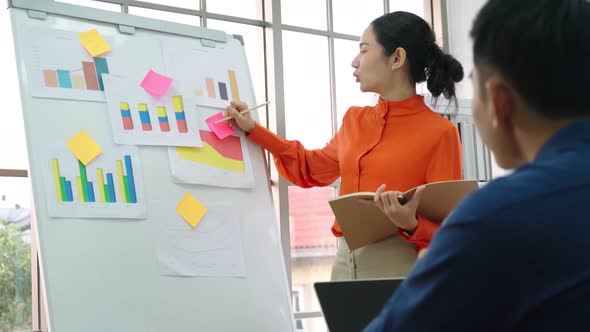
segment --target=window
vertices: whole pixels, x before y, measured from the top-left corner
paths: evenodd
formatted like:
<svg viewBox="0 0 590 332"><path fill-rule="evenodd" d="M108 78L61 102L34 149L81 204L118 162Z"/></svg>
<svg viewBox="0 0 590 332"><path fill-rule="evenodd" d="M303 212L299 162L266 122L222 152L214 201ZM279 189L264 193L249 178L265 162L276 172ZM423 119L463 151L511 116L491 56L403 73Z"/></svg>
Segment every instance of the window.
<svg viewBox="0 0 590 332"><path fill-rule="evenodd" d="M157 4L164 5L172 7L177 7L196 10L200 9L200 1L198 0L143 0L141 1Z"/></svg>
<svg viewBox="0 0 590 332"><path fill-rule="evenodd" d="M371 22L371 21L384 14L383 1L381 0L365 0L360 6L358 2L346 1L333 1L334 32L354 35L361 35Z"/></svg>
<svg viewBox="0 0 590 332"><path fill-rule="evenodd" d="M327 27L327 5L325 1L309 0L276 0L281 3L282 24L291 25L315 29L325 30Z"/></svg>
<svg viewBox="0 0 590 332"><path fill-rule="evenodd" d="M233 16L252 19L262 19L262 2L258 0L214 0L212 1L207 1L207 11L213 13L220 13L220 14Z"/></svg>
<svg viewBox="0 0 590 332"><path fill-rule="evenodd" d="M2 157L0 163L0 169L27 169L28 161L26 143L23 120L21 110L20 92L18 84L3 84L4 88L3 93L3 100L2 121L0 121L0 141L3 142L0 146L0 154ZM8 47L3 47L0 51L0 71L5 82L18 82L15 55L14 51L11 21L7 9L0 12L0 37Z"/></svg>
<svg viewBox="0 0 590 332"><path fill-rule="evenodd" d="M289 202L289 212L291 247L291 273L293 290L297 292L298 300L294 305L294 312L320 312L321 309L312 284L317 281L325 281L330 279L331 268L336 252L336 241L331 231L331 226L335 219L327 201L335 196L335 189L331 187L319 187L307 189L291 186L288 190ZM304 331L309 332L326 331L324 320L312 324L307 318L301 328L305 327Z"/></svg>
<svg viewBox="0 0 590 332"><path fill-rule="evenodd" d="M267 100L266 91L265 73L264 44L263 28L255 26L248 25L224 21L208 19L207 22L207 27L213 29L222 30L229 34L234 34L241 35L243 39L247 58L254 87L256 100L256 104L261 104ZM265 124L267 122L265 109L261 109L257 111L260 123Z"/></svg>
<svg viewBox="0 0 590 332"><path fill-rule="evenodd" d="M285 31L283 35L285 102L285 121L287 138L301 141L307 149L322 148L332 137L331 120L329 66L328 49L328 41L326 37L311 35L297 32Z"/></svg>
<svg viewBox="0 0 590 332"><path fill-rule="evenodd" d="M390 12L399 11L404 11L413 13L423 18L426 18L425 11L425 1L419 0L389 0Z"/></svg>
<svg viewBox="0 0 590 332"><path fill-rule="evenodd" d="M298 290L293 290L292 293L292 305L294 312L300 312L302 311L300 303L300 296L301 292ZM302 330L304 329L303 325L303 321L301 319L297 319L299 320L296 320L296 329L298 330Z"/></svg>
<svg viewBox="0 0 590 332"><path fill-rule="evenodd" d="M0 286L0 331L8 331L32 328L33 316L32 270L31 257L31 245L30 190L30 185L27 178L0 177L0 254Z"/></svg>
<svg viewBox="0 0 590 332"><path fill-rule="evenodd" d="M90 7L107 10L116 11L118 12L121 11L121 6L117 4L106 3L97 1L85 0L58 0L58 2L60 2Z"/></svg>
<svg viewBox="0 0 590 332"><path fill-rule="evenodd" d="M158 19L170 21L178 23L200 26L200 17L182 14L151 9L139 7L133 7L129 6L129 14L133 15L142 16Z"/></svg>
<svg viewBox="0 0 590 332"><path fill-rule="evenodd" d="M32 287L30 231L30 185L27 178L9 177L2 169L26 169L28 164L27 150L21 109L19 84L6 84L6 82L18 82L15 57L14 53L11 22L8 10L2 10L0 14L0 37L8 47L3 47L0 51L0 70L3 74L4 85L2 121L0 121L0 152L2 156L0 163L0 286L0 331L6 331L32 329L33 315L32 309L33 305Z"/></svg>
<svg viewBox="0 0 590 332"><path fill-rule="evenodd" d="M357 106L374 105L379 97L372 93L364 93L360 91L359 83L356 82L353 75L354 69L351 65L352 61L359 51L359 42L340 39L336 39L334 43L335 63L335 75L337 115L337 126L340 127L345 113L352 106Z"/></svg>

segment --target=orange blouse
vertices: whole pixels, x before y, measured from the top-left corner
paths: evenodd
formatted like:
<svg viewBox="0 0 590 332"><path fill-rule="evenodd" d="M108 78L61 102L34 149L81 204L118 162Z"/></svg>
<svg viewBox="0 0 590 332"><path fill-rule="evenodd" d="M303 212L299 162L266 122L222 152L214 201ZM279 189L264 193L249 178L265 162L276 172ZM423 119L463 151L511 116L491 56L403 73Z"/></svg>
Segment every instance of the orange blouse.
<svg viewBox="0 0 590 332"><path fill-rule="evenodd" d="M376 191L381 184L386 184L386 191L395 190L403 192L425 183L440 181L461 179L461 147L457 128L449 121L429 108L424 102L422 96L417 95L402 101L387 101L380 99L376 106L351 107L344 116L342 126L332 140L322 149L308 150L298 141L291 141L280 137L258 124L248 137L272 154L279 173L293 183L301 187L326 186L341 178L340 195L361 191ZM415 232L409 237L400 231L400 236L416 244L419 249L427 247L439 224L418 216L418 226ZM334 236L343 236L340 228L336 220L331 228Z"/></svg>

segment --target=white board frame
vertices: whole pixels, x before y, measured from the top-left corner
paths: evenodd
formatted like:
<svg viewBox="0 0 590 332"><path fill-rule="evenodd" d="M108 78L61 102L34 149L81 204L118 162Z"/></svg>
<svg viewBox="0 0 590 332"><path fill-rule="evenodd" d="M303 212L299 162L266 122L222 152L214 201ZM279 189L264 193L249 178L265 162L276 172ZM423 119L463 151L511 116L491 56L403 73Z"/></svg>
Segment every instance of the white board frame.
<svg viewBox="0 0 590 332"><path fill-rule="evenodd" d="M148 220L133 221L97 219L91 221L48 217L45 202L40 157L37 150L40 143L64 143L73 130L66 124L46 131L48 120L47 109L59 109L72 117L74 123L82 119L72 104L83 105L85 121L95 124L90 133L99 141L109 140L106 103L36 98L32 97L27 82L19 34L21 24L43 27L86 29L94 25L106 27L123 35L146 34L199 38L205 43L230 43L232 38L223 32L46 0L11 0L9 4L12 20L29 159L29 172L33 188L35 217L37 221L41 269L45 287L50 331L280 331L294 331L294 324L289 287L264 156L261 149L250 141L247 147L254 160L256 187L253 191L177 184L166 178L157 180L153 173L169 174L165 147L140 147L143 169L148 204ZM228 206L244 216L242 238L247 278L184 277L167 277L159 274L156 253L157 221L167 219L175 207L165 196L179 195L188 191L218 200L228 199ZM250 94L254 98L252 84Z"/></svg>

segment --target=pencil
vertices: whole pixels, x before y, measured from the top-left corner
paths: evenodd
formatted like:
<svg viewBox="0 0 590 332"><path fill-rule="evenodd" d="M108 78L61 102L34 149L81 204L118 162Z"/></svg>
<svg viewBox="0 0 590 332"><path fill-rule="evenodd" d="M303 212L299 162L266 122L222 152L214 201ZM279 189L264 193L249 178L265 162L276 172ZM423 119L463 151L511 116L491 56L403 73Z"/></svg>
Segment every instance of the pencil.
<svg viewBox="0 0 590 332"><path fill-rule="evenodd" d="M268 105L271 102L269 101L268 101L264 103L253 107L244 111L240 112L240 114L245 114L257 109L264 106ZM231 115L215 122L214 124L218 124L224 121L226 121L232 119Z"/></svg>

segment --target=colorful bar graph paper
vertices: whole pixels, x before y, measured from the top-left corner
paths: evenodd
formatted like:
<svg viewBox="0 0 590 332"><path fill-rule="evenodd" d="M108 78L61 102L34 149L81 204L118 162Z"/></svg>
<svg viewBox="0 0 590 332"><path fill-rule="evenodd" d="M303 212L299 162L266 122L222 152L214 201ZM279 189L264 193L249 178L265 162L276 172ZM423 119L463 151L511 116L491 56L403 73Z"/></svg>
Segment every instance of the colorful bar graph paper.
<svg viewBox="0 0 590 332"><path fill-rule="evenodd" d="M187 133L188 131L186 119L184 110L182 96L173 96L172 98L175 116L177 121L178 131L181 133Z"/></svg>
<svg viewBox="0 0 590 332"><path fill-rule="evenodd" d="M104 88L101 74L108 74L109 70L106 58L96 57L93 62L83 61L81 62L82 68L72 69L71 71L63 69L53 70L43 70L43 77L45 86L49 87L86 90L104 91Z"/></svg>
<svg viewBox="0 0 590 332"><path fill-rule="evenodd" d="M137 203L137 198L135 181L132 162L130 155L124 155L122 160L116 160L115 164L117 179L113 178L113 173L106 173L106 182L103 168L96 168L97 185L88 179L87 167L77 160L80 175L76 177L77 200L81 203L117 203L116 184L117 181L119 194L121 204ZM72 183L60 174L59 160L56 158L51 158L51 164L53 175L53 179L55 186L56 199L60 202L73 202Z"/></svg>
<svg viewBox="0 0 590 332"><path fill-rule="evenodd" d="M206 78L206 83L208 95L208 97L212 98L216 98L215 87L215 86L213 78Z"/></svg>
<svg viewBox="0 0 590 332"><path fill-rule="evenodd" d="M133 127L133 122L129 105L127 102L120 102L120 109L123 126L124 130L133 130L134 126Z"/></svg>
<svg viewBox="0 0 590 332"><path fill-rule="evenodd" d="M240 97L239 92L236 75L235 71L231 70L228 70L228 75L231 92L232 96L232 100L239 101L240 101Z"/></svg>
<svg viewBox="0 0 590 332"><path fill-rule="evenodd" d="M138 105L138 109L140 117L140 121L142 126L143 131L151 131L152 127L148 109L147 104L143 103L139 103Z"/></svg>
<svg viewBox="0 0 590 332"><path fill-rule="evenodd" d="M157 106L156 108L157 112L158 120L160 126L160 130L163 132L169 132L170 128L166 111L166 108L163 106Z"/></svg>
<svg viewBox="0 0 590 332"><path fill-rule="evenodd" d="M224 100L228 100L227 88L225 83L221 82L218 82L218 86L220 94L221 99Z"/></svg>

